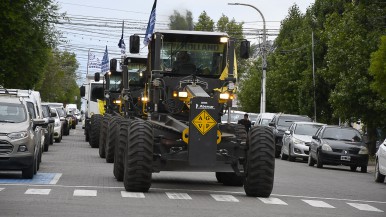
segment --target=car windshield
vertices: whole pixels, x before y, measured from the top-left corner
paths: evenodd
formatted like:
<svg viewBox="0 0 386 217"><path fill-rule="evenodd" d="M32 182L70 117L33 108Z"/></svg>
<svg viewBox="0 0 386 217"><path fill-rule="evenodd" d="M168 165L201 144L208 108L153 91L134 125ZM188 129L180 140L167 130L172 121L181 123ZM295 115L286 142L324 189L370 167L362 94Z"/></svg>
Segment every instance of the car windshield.
<svg viewBox="0 0 386 217"><path fill-rule="evenodd" d="M329 127L324 130L322 138L325 139L340 140L344 141L361 142L362 140L362 138L359 132L353 129L347 128Z"/></svg>
<svg viewBox="0 0 386 217"><path fill-rule="evenodd" d="M212 41L206 42L203 39L200 43L195 43L199 41L191 41L188 39L183 41L177 42L168 42L164 41L162 48L161 53L162 64L164 71L179 74L188 75L194 73L201 76L219 76L222 72L225 59L224 52L225 54L226 47L224 43L220 43L219 39L217 44Z"/></svg>
<svg viewBox="0 0 386 217"><path fill-rule="evenodd" d="M316 131L321 127L321 125L305 124L297 124L295 130L294 129L294 134L303 135L308 135L310 136L315 135Z"/></svg>
<svg viewBox="0 0 386 217"><path fill-rule="evenodd" d="M109 90L115 92L115 91L119 91L121 86L121 74L112 74L114 75L110 75L109 82Z"/></svg>
<svg viewBox="0 0 386 217"><path fill-rule="evenodd" d="M244 118L244 112L243 114L235 113L231 113L231 117L230 122L233 123L237 123L239 120ZM224 123L225 122L228 120L228 114L224 114L221 119Z"/></svg>
<svg viewBox="0 0 386 217"><path fill-rule="evenodd" d="M262 119L260 125L267 126L268 126L272 119Z"/></svg>
<svg viewBox="0 0 386 217"><path fill-rule="evenodd" d="M281 116L278 121L278 124L279 126L288 127L293 123L291 122L300 121L311 121L309 117L299 116Z"/></svg>
<svg viewBox="0 0 386 217"><path fill-rule="evenodd" d="M64 110L65 109L60 108L56 108L57 111L60 117L65 117L66 116Z"/></svg>
<svg viewBox="0 0 386 217"><path fill-rule="evenodd" d="M15 123L20 123L26 121L27 117L26 109L25 108L22 104L18 104L6 103L1 102L0 105L0 122Z"/></svg>

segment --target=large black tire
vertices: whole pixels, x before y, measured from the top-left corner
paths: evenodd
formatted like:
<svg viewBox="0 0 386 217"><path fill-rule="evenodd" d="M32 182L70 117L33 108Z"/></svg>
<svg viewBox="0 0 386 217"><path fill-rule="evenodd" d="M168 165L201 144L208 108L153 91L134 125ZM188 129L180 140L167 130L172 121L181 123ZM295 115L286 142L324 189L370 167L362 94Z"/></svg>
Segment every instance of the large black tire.
<svg viewBox="0 0 386 217"><path fill-rule="evenodd" d="M153 152L153 146L154 138L152 126L148 122L144 121L133 121L130 126L129 140L127 146L125 161L124 178L123 180L126 191L137 192L147 192L151 185L152 174Z"/></svg>
<svg viewBox="0 0 386 217"><path fill-rule="evenodd" d="M222 172L216 172L215 174L216 178L219 183L223 183L224 178L223 174L225 173Z"/></svg>
<svg viewBox="0 0 386 217"><path fill-rule="evenodd" d="M103 118L100 131L101 132L99 140L99 155L101 158L105 158L106 150L105 152L106 139L106 135L108 124L108 122L111 117L111 115L109 114L105 114L103 117Z"/></svg>
<svg viewBox="0 0 386 217"><path fill-rule="evenodd" d="M123 181L124 175L124 164L125 150L127 146L130 127L131 121L130 119L123 119L121 122L119 132L119 143L118 141L116 148L115 146L114 159L114 168L113 172L115 177L118 181Z"/></svg>
<svg viewBox="0 0 386 217"><path fill-rule="evenodd" d="M272 191L273 187L274 180L275 158L275 145L274 141L273 132L271 128L266 126L258 126L251 129L249 133L249 147L247 153L247 159L245 167L245 176L244 189L247 196L260 197L269 197Z"/></svg>
<svg viewBox="0 0 386 217"><path fill-rule="evenodd" d="M379 170L379 164L378 159L376 159L375 172L375 182L382 183L383 183L385 179L385 175L382 175Z"/></svg>
<svg viewBox="0 0 386 217"><path fill-rule="evenodd" d="M90 134L89 143L92 148L99 148L99 143L100 129L100 125L102 121L103 116L99 114L95 114L91 117L90 124Z"/></svg>
<svg viewBox="0 0 386 217"><path fill-rule="evenodd" d="M119 128L120 122L122 119L122 117L120 116L113 116L113 117L109 119L108 128L106 136L105 154L106 162L109 163L113 163L114 161L114 152L116 144L118 144L119 140Z"/></svg>

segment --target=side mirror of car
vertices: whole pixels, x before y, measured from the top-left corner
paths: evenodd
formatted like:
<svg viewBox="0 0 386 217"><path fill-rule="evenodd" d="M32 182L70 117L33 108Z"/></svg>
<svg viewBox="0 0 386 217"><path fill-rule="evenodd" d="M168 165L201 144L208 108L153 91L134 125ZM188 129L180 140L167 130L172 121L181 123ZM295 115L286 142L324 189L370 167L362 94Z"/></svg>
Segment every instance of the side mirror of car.
<svg viewBox="0 0 386 217"><path fill-rule="evenodd" d="M60 121L65 121L65 118L64 117L60 117Z"/></svg>
<svg viewBox="0 0 386 217"><path fill-rule="evenodd" d="M57 117L57 113L56 113L55 109L50 109L50 117Z"/></svg>
<svg viewBox="0 0 386 217"><path fill-rule="evenodd" d="M312 139L318 140L319 139L315 134L314 136L313 134Z"/></svg>
<svg viewBox="0 0 386 217"><path fill-rule="evenodd" d="M291 133L291 131L287 130L285 132L286 135L290 135Z"/></svg>
<svg viewBox="0 0 386 217"><path fill-rule="evenodd" d="M55 120L53 118L49 118L48 121L48 123L55 123Z"/></svg>
<svg viewBox="0 0 386 217"><path fill-rule="evenodd" d="M275 122L271 122L267 125L274 127L275 127Z"/></svg>
<svg viewBox="0 0 386 217"><path fill-rule="evenodd" d="M34 130L37 126L43 126L47 124L46 121L47 120L41 119L32 119L33 127Z"/></svg>

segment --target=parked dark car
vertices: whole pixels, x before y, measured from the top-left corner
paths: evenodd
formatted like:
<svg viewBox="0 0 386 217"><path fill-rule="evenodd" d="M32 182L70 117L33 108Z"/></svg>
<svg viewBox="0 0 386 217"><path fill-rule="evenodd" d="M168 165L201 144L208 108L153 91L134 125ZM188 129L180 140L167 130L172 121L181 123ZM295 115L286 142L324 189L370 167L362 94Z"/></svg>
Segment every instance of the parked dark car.
<svg viewBox="0 0 386 217"><path fill-rule="evenodd" d="M47 126L45 128L44 126L45 137L44 146L44 150L45 152L48 151L49 145L52 145L54 141L54 129L55 121L53 117L54 115L51 111L50 107L48 105L42 104L42 110L44 119L48 122ZM55 114L56 116L56 113Z"/></svg>
<svg viewBox="0 0 386 217"><path fill-rule="evenodd" d="M280 157L282 145L282 139L285 131L288 130L291 124L296 121L298 122L302 121L303 122L312 122L312 119L307 116L303 115L296 115L279 113L274 116L269 124L269 126L273 127L273 130L275 142L275 157Z"/></svg>
<svg viewBox="0 0 386 217"><path fill-rule="evenodd" d="M320 128L312 138L308 162L309 166L314 166L315 163L319 169L326 165L341 165L350 166L351 171L356 171L357 167L360 167L362 173L367 173L368 157L368 150L359 131L353 128L349 127L334 126L330 125L325 125Z"/></svg>

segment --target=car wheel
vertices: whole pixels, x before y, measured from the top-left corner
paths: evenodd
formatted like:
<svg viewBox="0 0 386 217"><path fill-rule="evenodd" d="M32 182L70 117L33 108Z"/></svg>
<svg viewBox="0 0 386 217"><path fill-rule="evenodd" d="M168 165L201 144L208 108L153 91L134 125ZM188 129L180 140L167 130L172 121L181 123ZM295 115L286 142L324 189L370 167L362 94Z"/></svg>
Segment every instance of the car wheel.
<svg viewBox="0 0 386 217"><path fill-rule="evenodd" d="M317 168L322 168L323 166L322 160L319 152L317 152L317 161L316 159Z"/></svg>
<svg viewBox="0 0 386 217"><path fill-rule="evenodd" d="M378 160L376 160L375 171L375 182L382 183L383 183L385 179L385 175L382 175L379 170L379 164Z"/></svg>
<svg viewBox="0 0 386 217"><path fill-rule="evenodd" d="M367 165L363 165L365 166L361 166L361 173L367 173Z"/></svg>
<svg viewBox="0 0 386 217"><path fill-rule="evenodd" d="M308 165L312 167L315 165L315 161L311 156L311 152L308 157Z"/></svg>
<svg viewBox="0 0 386 217"><path fill-rule="evenodd" d="M22 178L25 179L32 179L34 175L35 171L36 160L34 159L31 165L27 168L22 170Z"/></svg>
<svg viewBox="0 0 386 217"><path fill-rule="evenodd" d="M357 167L358 166L350 166L350 170L354 172L356 171Z"/></svg>
<svg viewBox="0 0 386 217"><path fill-rule="evenodd" d="M129 134L131 121L130 119L123 119L120 125L119 130L119 142L115 148L114 159L114 166L113 173L117 181L123 181L124 173L125 151L126 148L128 143Z"/></svg>
<svg viewBox="0 0 386 217"><path fill-rule="evenodd" d="M288 155L284 154L283 149L282 147L281 154L281 159L283 160L287 160L288 159Z"/></svg>
<svg viewBox="0 0 386 217"><path fill-rule="evenodd" d="M290 162L294 162L296 158L291 155L291 146L289 146L288 153L288 159Z"/></svg>

